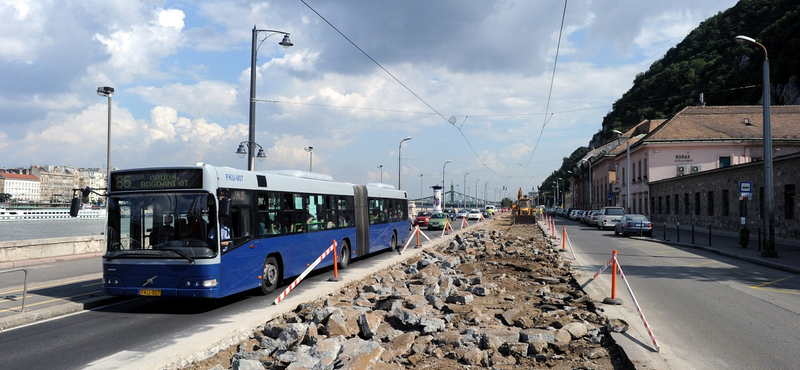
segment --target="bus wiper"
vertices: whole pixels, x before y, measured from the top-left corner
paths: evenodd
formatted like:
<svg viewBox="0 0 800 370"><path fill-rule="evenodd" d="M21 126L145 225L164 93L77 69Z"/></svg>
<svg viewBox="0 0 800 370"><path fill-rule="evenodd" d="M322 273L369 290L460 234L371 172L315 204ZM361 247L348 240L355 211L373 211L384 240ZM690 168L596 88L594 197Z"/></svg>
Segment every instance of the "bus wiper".
<svg viewBox="0 0 800 370"><path fill-rule="evenodd" d="M192 264L196 263L195 262L195 260L189 256L182 252L178 250L174 249L161 249L164 251L170 251L175 253L187 260Z"/></svg>
<svg viewBox="0 0 800 370"><path fill-rule="evenodd" d="M107 261L111 261L111 260L124 258L142 256L153 257L153 255L149 253L141 253L131 252L130 251L126 252L120 253L114 256L104 257Z"/></svg>

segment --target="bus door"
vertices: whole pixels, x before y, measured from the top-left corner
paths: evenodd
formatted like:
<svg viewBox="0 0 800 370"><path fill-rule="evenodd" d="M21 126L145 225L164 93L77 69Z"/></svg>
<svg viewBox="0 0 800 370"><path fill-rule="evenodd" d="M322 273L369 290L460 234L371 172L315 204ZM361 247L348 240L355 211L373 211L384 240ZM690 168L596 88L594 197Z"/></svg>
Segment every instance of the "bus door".
<svg viewBox="0 0 800 370"><path fill-rule="evenodd" d="M355 205L356 240L355 252L357 256L363 256L369 253L370 239L370 219L366 186L354 185Z"/></svg>

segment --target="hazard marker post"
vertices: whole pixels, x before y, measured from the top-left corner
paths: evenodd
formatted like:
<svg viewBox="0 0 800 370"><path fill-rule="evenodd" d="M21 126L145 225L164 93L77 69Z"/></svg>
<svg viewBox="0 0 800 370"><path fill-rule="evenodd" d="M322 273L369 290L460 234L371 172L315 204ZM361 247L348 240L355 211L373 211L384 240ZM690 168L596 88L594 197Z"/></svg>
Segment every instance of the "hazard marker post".
<svg viewBox="0 0 800 370"><path fill-rule="evenodd" d="M462 218L461 229L464 229L465 225L467 227L470 225L467 222L466 216Z"/></svg>
<svg viewBox="0 0 800 370"><path fill-rule="evenodd" d="M337 244L335 240L334 240L332 245L325 250L312 264L308 266L306 270L287 287L275 300L272 304L276 305L282 301L313 269L330 253L337 248ZM339 262L338 261L334 261L334 265Z"/></svg>
<svg viewBox="0 0 800 370"><path fill-rule="evenodd" d="M421 233L421 235L430 242L432 241L420 230L419 226L416 226L415 230L412 232L416 233L417 244L417 248L421 246L419 237ZM413 238L412 236L407 242L399 253L401 256L405 251Z"/></svg>
<svg viewBox="0 0 800 370"><path fill-rule="evenodd" d="M333 263L334 269L334 276L328 279L328 281L337 282L339 281L338 272L338 265L339 259L337 253L337 243L334 239L333 242L333 247L334 245L333 251L334 265Z"/></svg>
<svg viewBox="0 0 800 370"><path fill-rule="evenodd" d="M566 230L566 226L564 225L562 225L562 251L566 251L566 237L567 235Z"/></svg>
<svg viewBox="0 0 800 370"><path fill-rule="evenodd" d="M612 278L611 297L604 298L603 303L616 305L620 305L623 303L621 299L616 297L617 273L618 267L617 256L617 252L615 249L612 253L612 257L610 261L613 267L612 272Z"/></svg>
<svg viewBox="0 0 800 370"><path fill-rule="evenodd" d="M620 274L622 278L625 283L629 293L633 301L641 319L650 337L655 348L656 352L660 352L660 347L656 338L646 319L640 306L637 301L630 285L625 277L624 273L616 258L616 254L615 253L613 258L615 266L619 269Z"/></svg>

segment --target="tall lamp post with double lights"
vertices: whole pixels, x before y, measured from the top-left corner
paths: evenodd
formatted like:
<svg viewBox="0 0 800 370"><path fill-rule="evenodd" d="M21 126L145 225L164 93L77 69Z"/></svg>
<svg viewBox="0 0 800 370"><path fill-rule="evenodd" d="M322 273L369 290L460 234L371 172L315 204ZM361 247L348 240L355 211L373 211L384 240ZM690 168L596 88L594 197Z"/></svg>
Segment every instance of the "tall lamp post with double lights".
<svg viewBox="0 0 800 370"><path fill-rule="evenodd" d="M446 194L445 185L445 170L446 164L451 163L452 163L452 160L448 160L443 164L442 179L442 187L444 191L442 198L442 209L446 208L445 205Z"/></svg>
<svg viewBox="0 0 800 370"><path fill-rule="evenodd" d="M99 96L107 97L108 105L107 110L108 114L107 125L107 176L106 178L107 188L110 188L110 172L111 168L110 163L111 133L111 125L112 103L112 96L114 92L114 88L105 86L103 87L98 87L97 92Z"/></svg>
<svg viewBox="0 0 800 370"><path fill-rule="evenodd" d="M765 216L763 221L765 233L765 244L763 249L760 254L765 257L777 257L777 253L775 249L774 230L774 220L773 205L774 201L773 192L772 149L771 126L771 109L769 67L768 53L766 47L752 38L740 35L734 38L737 43L760 47L764 53L763 70L763 98L762 96L763 118L764 176L764 185L765 197L764 202L765 212Z"/></svg>
<svg viewBox="0 0 800 370"><path fill-rule="evenodd" d="M478 183L480 180L481 179L476 179L475 192L475 200L474 198L475 204L475 208L477 208L479 207L478 202Z"/></svg>
<svg viewBox="0 0 800 370"><path fill-rule="evenodd" d="M254 171L255 163L255 146L259 146L255 142L255 122L256 82L256 57L258 49L263 42L272 35L279 34L284 34L283 40L277 44L287 48L293 45L289 38L289 33L281 31L271 30L259 30L254 26L252 33L251 56L250 79L250 96L249 119L249 135L247 143L248 167L248 171ZM258 43L258 34L263 32L267 35ZM263 154L263 148L260 149L259 154ZM238 155L241 150L237 150ZM239 149L242 149L241 143Z"/></svg>
<svg viewBox="0 0 800 370"><path fill-rule="evenodd" d="M402 143L406 141L411 140L410 136L400 141L398 151L398 190L402 190L401 183L401 155Z"/></svg>
<svg viewBox="0 0 800 370"><path fill-rule="evenodd" d="M310 156L309 159L309 172L313 172L312 168L313 164L313 147L309 146L307 147L304 148L304 149L307 153L308 151Z"/></svg>
<svg viewBox="0 0 800 370"><path fill-rule="evenodd" d="M625 209L626 213L630 213L630 179L631 173L630 166L631 168L630 159L630 138L623 135L623 133L617 130L612 130L612 132L617 133L619 137L626 137L626 163L625 174L626 180L625 178L626 184L626 200Z"/></svg>

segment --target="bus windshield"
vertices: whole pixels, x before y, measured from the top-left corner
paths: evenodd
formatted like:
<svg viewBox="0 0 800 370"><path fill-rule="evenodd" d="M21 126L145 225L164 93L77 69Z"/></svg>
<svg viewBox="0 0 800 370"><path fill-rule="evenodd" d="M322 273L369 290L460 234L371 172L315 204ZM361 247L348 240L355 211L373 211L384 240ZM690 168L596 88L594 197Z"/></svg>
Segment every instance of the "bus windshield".
<svg viewBox="0 0 800 370"><path fill-rule="evenodd" d="M212 258L218 253L217 245L208 239L210 221L214 219L215 197L207 193L195 193L127 194L110 198L108 212L107 246L106 259L128 258L183 259L193 263L195 258Z"/></svg>

